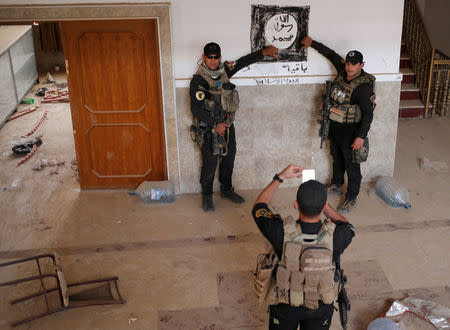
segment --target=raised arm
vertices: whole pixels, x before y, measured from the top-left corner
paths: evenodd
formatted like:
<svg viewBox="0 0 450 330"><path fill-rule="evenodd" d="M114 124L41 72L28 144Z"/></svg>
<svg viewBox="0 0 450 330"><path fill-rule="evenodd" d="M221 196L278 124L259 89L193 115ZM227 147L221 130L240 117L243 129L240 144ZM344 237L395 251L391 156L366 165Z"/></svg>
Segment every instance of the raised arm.
<svg viewBox="0 0 450 330"><path fill-rule="evenodd" d="M280 184L280 182L276 180L272 180L272 182L267 185L265 189L260 193L254 204L263 203L270 204L271 201L276 191ZM303 168L292 164L290 164L277 176L283 180L296 177L300 178L302 175Z"/></svg>
<svg viewBox="0 0 450 330"><path fill-rule="evenodd" d="M331 49L324 45L318 42L313 40L308 36L307 36L302 39L301 43L303 45L301 49L305 49L309 47L311 47L318 51L318 52L329 60L335 67L338 73L345 69L345 62L343 58L338 54Z"/></svg>
<svg viewBox="0 0 450 330"><path fill-rule="evenodd" d="M229 64L225 66L227 71L228 77L231 77L240 70L245 67L261 60L266 56L270 56L274 57L278 60L278 48L273 46L269 46L255 52L249 54L240 58L234 63ZM225 64L230 63L229 61Z"/></svg>

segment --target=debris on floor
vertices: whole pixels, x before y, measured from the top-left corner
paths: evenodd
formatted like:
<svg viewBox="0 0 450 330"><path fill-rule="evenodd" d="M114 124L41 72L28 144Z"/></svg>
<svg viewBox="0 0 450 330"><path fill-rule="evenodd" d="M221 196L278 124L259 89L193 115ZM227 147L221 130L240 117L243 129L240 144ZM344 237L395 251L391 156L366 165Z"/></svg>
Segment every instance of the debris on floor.
<svg viewBox="0 0 450 330"><path fill-rule="evenodd" d="M77 182L79 182L78 165L77 159L75 158L73 159L72 159L71 163L71 167L74 173L75 179L76 177Z"/></svg>
<svg viewBox="0 0 450 330"><path fill-rule="evenodd" d="M42 143L42 134L36 136L32 138L30 138L41 126L44 121L47 117L47 111L45 111L40 120L36 123L31 131L21 137L19 141L15 142L13 148L12 146L12 151L17 154L25 154L26 156L18 162L18 166L24 163L34 155L38 148Z"/></svg>
<svg viewBox="0 0 450 330"><path fill-rule="evenodd" d="M38 171L45 167L50 166L57 166L59 167L65 164L65 161L60 161L52 159L53 160L43 159L39 159L35 164L32 169Z"/></svg>
<svg viewBox="0 0 450 330"><path fill-rule="evenodd" d="M21 165L31 158L36 152L39 145L42 144L42 140L40 139L35 139L37 140L33 140L32 147L31 149L24 158L21 159L17 164L17 166ZM14 148L13 146L13 150L14 152ZM33 142L37 141L36 142L36 143ZM17 147L16 145L15 147Z"/></svg>
<svg viewBox="0 0 450 330"><path fill-rule="evenodd" d="M21 141L17 143L12 147L12 151L17 154L28 154L31 152L35 145L39 146L43 143L42 142L41 138L38 138L29 140L23 141Z"/></svg>
<svg viewBox="0 0 450 330"><path fill-rule="evenodd" d="M36 110L41 106L37 105L35 107L18 110L15 112L8 118L7 122L8 122L15 119L23 116L32 112L36 111Z"/></svg>
<svg viewBox="0 0 450 330"><path fill-rule="evenodd" d="M40 119L35 125L32 130L28 133L22 136L22 138L25 138L30 136L36 132L42 124L47 117L47 110L46 110Z"/></svg>
<svg viewBox="0 0 450 330"><path fill-rule="evenodd" d="M18 188L20 185L21 179L18 178L16 179L11 183L11 187L14 188Z"/></svg>
<svg viewBox="0 0 450 330"><path fill-rule="evenodd" d="M38 89L35 93L36 96L40 96L41 97L45 95L45 91L47 91L47 88L46 87L42 87Z"/></svg>
<svg viewBox="0 0 450 330"><path fill-rule="evenodd" d="M57 89L55 90L46 90L45 93L44 97L41 103L52 103L65 102L69 102L69 93L67 90Z"/></svg>
<svg viewBox="0 0 450 330"><path fill-rule="evenodd" d="M450 308L438 304L434 302L412 297L407 297L401 300L395 300L387 312L385 316L402 325L409 330L433 328L440 329L446 329L450 328Z"/></svg>
<svg viewBox="0 0 450 330"><path fill-rule="evenodd" d="M175 201L175 192L174 183L171 181L143 181L136 190L131 192L131 194L136 194L143 202L148 203L162 202L163 203L171 203Z"/></svg>
<svg viewBox="0 0 450 330"><path fill-rule="evenodd" d="M34 103L34 99L29 97L24 98L21 102L23 104L32 104Z"/></svg>
<svg viewBox="0 0 450 330"><path fill-rule="evenodd" d="M45 78L45 82L47 83L51 83L55 82L55 80L52 75L48 72Z"/></svg>
<svg viewBox="0 0 450 330"><path fill-rule="evenodd" d="M54 83L56 87L60 88L64 88L68 86L68 83L66 82L59 82L55 81L55 83Z"/></svg>
<svg viewBox="0 0 450 330"><path fill-rule="evenodd" d="M421 169L426 170L434 171L443 173L447 173L448 171L448 166L446 162L444 161L432 161L425 157L424 157L420 159L420 165Z"/></svg>
<svg viewBox="0 0 450 330"><path fill-rule="evenodd" d="M130 324L138 320L138 319L135 315L131 314L129 317L128 322Z"/></svg>

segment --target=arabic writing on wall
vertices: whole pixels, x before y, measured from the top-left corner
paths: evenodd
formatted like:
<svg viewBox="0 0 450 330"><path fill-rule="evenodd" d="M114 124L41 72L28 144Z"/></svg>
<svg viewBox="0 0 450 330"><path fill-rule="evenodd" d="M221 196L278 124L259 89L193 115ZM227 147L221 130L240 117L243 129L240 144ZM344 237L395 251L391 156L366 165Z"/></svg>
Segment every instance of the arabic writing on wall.
<svg viewBox="0 0 450 330"><path fill-rule="evenodd" d="M255 81L257 85L284 85L295 84L299 84L300 78L296 77L278 77L276 78L256 78Z"/></svg>
<svg viewBox="0 0 450 330"><path fill-rule="evenodd" d="M307 70L306 64L302 63L294 63L290 64L283 64L282 67L282 71L284 71L288 73L305 73Z"/></svg>
<svg viewBox="0 0 450 330"><path fill-rule="evenodd" d="M305 50L301 50L300 40L308 34L308 27L310 6L299 7L287 6L287 7L260 5L252 5L251 26L251 45L252 51L256 51L264 47L271 45L279 48L279 61L286 62L301 62L307 60ZM263 62L274 61L271 57L263 58Z"/></svg>
<svg viewBox="0 0 450 330"><path fill-rule="evenodd" d="M266 24L264 33L265 35L266 42L280 49L286 49L290 47L295 41L294 37L297 35L298 27L297 23L292 15L286 14L276 14L269 19Z"/></svg>

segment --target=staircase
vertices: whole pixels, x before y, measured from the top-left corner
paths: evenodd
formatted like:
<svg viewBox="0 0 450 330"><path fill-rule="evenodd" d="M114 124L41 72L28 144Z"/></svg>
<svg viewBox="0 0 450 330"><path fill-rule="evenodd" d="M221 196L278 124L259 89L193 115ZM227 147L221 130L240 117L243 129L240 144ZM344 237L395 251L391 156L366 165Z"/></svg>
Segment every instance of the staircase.
<svg viewBox="0 0 450 330"><path fill-rule="evenodd" d="M430 118L436 115L445 116L449 115L450 101L450 57L434 47L429 34L421 11L416 0L404 0L404 9L402 38L403 42L401 51L400 72L404 75L402 83L399 112L399 118Z"/></svg>
<svg viewBox="0 0 450 330"><path fill-rule="evenodd" d="M399 118L424 118L425 110L425 106L422 101L421 97L421 93L419 89L416 85L416 78L414 73L412 69L412 65L409 57L406 53L404 49L404 45L402 45L402 51L400 59L400 73L402 73L403 77L401 84L400 102L399 111Z"/></svg>

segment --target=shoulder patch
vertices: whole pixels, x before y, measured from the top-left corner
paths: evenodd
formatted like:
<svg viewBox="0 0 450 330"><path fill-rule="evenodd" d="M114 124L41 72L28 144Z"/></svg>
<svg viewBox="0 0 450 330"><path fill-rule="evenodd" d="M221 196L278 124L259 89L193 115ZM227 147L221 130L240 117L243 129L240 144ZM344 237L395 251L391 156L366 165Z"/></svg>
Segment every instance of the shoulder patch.
<svg viewBox="0 0 450 330"><path fill-rule="evenodd" d="M257 218L264 217L273 217L273 216L272 212L268 209L264 208L260 209L258 209L255 214L256 219Z"/></svg>
<svg viewBox="0 0 450 330"><path fill-rule="evenodd" d="M235 66L235 63L237 62L233 61L226 61L225 64L228 68L229 70L233 70Z"/></svg>
<svg viewBox="0 0 450 330"><path fill-rule="evenodd" d="M200 101L204 100L205 97L205 93L202 91L197 91L195 95L197 100Z"/></svg>

